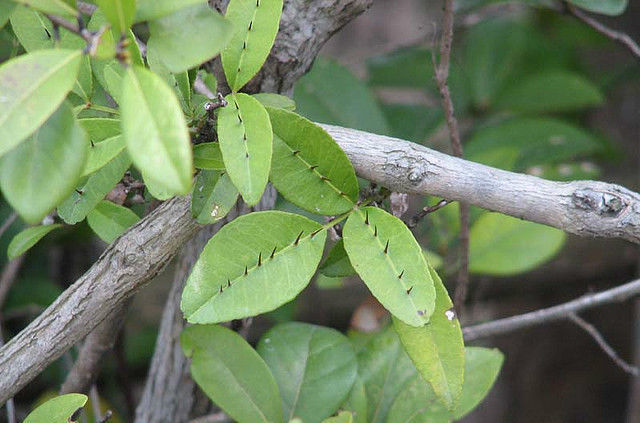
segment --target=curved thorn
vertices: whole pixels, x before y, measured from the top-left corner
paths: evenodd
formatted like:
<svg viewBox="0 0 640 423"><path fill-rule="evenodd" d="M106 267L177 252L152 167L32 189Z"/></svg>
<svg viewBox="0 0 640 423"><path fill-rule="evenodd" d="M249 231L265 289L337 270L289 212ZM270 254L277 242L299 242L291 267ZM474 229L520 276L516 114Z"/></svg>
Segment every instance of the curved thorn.
<svg viewBox="0 0 640 423"><path fill-rule="evenodd" d="M300 153L300 150L294 150L293 153L294 156Z"/></svg>
<svg viewBox="0 0 640 423"><path fill-rule="evenodd" d="M245 268L244 274L245 276L248 275L248 268L246 265Z"/></svg>
<svg viewBox="0 0 640 423"><path fill-rule="evenodd" d="M319 229L311 233L310 237L312 240L314 236L323 230L323 228Z"/></svg>
<svg viewBox="0 0 640 423"><path fill-rule="evenodd" d="M221 294L223 291L223 289L221 285L219 288L219 293Z"/></svg>
<svg viewBox="0 0 640 423"><path fill-rule="evenodd" d="M369 215L368 210L366 211L365 224L368 225L369 225Z"/></svg>
<svg viewBox="0 0 640 423"><path fill-rule="evenodd" d="M330 179L329 178L325 176L321 176L321 180L324 181L330 182Z"/></svg>
<svg viewBox="0 0 640 423"><path fill-rule="evenodd" d="M375 225L374 228L374 237L377 237L378 232L377 229L377 225Z"/></svg>
<svg viewBox="0 0 640 423"><path fill-rule="evenodd" d="M293 245L296 246L297 246L303 233L303 231L301 231L297 237Z"/></svg>
<svg viewBox="0 0 640 423"><path fill-rule="evenodd" d="M402 278L404 274L404 270L401 270L403 271L399 274L398 278L401 279Z"/></svg>
<svg viewBox="0 0 640 423"><path fill-rule="evenodd" d="M389 241L388 239L387 241L384 249L384 253L386 254L388 253Z"/></svg>
<svg viewBox="0 0 640 423"><path fill-rule="evenodd" d="M227 288L229 288L231 285L231 283L229 279L228 280Z"/></svg>
<svg viewBox="0 0 640 423"><path fill-rule="evenodd" d="M258 262L258 267L261 266L262 262L261 252L259 253Z"/></svg>
<svg viewBox="0 0 640 423"><path fill-rule="evenodd" d="M273 259L277 248L277 246L275 246L270 256L270 259Z"/></svg>
<svg viewBox="0 0 640 423"><path fill-rule="evenodd" d="M317 165L312 165L314 166L310 166L309 169L313 171L314 170L319 166Z"/></svg>
<svg viewBox="0 0 640 423"><path fill-rule="evenodd" d="M410 287L410 288L405 291L407 292L405 293L410 294L413 288L413 286Z"/></svg>

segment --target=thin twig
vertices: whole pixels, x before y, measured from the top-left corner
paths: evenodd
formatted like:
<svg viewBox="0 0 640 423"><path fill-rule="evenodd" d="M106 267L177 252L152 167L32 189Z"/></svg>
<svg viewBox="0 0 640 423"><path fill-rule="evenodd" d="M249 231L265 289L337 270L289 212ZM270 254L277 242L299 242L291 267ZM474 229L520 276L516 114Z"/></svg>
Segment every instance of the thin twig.
<svg viewBox="0 0 640 423"><path fill-rule="evenodd" d="M597 329L597 328L572 312L568 317L572 321L587 332L596 342L600 347L614 362L617 366L630 375L637 376L640 374L640 369L628 363L620 357L617 353L606 341L602 335Z"/></svg>
<svg viewBox="0 0 640 423"><path fill-rule="evenodd" d="M105 413L105 414L101 419L96 421L96 423L105 423L112 417L113 413L111 410L107 410Z"/></svg>
<svg viewBox="0 0 640 423"><path fill-rule="evenodd" d="M640 58L640 46L627 34L623 32L611 29L588 15L578 8L569 3L565 3L568 11L575 17L589 26L598 32L615 41L621 44L629 50L632 54L638 58Z"/></svg>
<svg viewBox="0 0 640 423"><path fill-rule="evenodd" d="M616 302L621 302L640 294L640 278L630 282L598 293L585 295L574 300L555 306L523 314L466 327L463 329L464 339L468 342L497 335L504 335L519 330L551 322L568 319L571 314L603 305Z"/></svg>
<svg viewBox="0 0 640 423"><path fill-rule="evenodd" d="M407 224L410 229L416 227L419 222L426 216L442 208L451 203L451 201L442 198L439 202L432 206L427 206L422 209L411 218L408 224Z"/></svg>
<svg viewBox="0 0 640 423"><path fill-rule="evenodd" d="M10 289L15 281L17 275L24 261L24 255L22 255L13 259L6 264L0 275L0 308L2 307Z"/></svg>
<svg viewBox="0 0 640 423"><path fill-rule="evenodd" d="M458 124L454 111L454 107L448 84L454 23L454 0L445 0L440 47L440 64L434 67L436 82L441 96L453 152L458 157L463 157L463 151ZM458 315L462 314L469 282L469 273L468 269L469 257L469 230L470 220L468 203L460 202L460 233L459 237L460 243L459 247L460 265L454 299L454 303L458 311Z"/></svg>
<svg viewBox="0 0 640 423"><path fill-rule="evenodd" d="M4 233L11 225L16 219L17 217L17 213L13 212L3 223L0 227L0 238Z"/></svg>

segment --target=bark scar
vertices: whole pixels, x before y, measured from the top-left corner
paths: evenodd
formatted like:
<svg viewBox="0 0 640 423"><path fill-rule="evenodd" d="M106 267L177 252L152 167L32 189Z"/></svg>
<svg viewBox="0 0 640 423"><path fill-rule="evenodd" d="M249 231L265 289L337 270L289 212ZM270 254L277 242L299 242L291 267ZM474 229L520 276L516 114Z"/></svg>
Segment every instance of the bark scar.
<svg viewBox="0 0 640 423"><path fill-rule="evenodd" d="M615 218L620 216L622 212L626 210L629 204L628 201L619 195L611 192L591 190L592 189L580 189L573 192L572 199L573 205L577 208L590 212L596 213L601 216Z"/></svg>

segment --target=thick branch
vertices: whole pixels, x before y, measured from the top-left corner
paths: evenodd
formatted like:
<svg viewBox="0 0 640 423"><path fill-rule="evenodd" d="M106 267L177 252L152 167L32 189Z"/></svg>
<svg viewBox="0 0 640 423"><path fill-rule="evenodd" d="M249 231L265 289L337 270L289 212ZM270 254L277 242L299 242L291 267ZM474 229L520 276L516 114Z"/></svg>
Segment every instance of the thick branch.
<svg viewBox="0 0 640 423"><path fill-rule="evenodd" d="M528 175L510 172L453 157L416 144L398 139L330 125L320 124L338 143L346 153L360 177L373 181L394 191L437 196L451 200L462 201L479 207L555 227L580 236L621 238L640 244L640 195L618 185L592 181L555 182Z"/></svg>
<svg viewBox="0 0 640 423"><path fill-rule="evenodd" d="M464 201L477 206L552 226L583 236L618 237L640 244L640 195L617 185L594 181L554 182L531 176L504 171L449 156L409 142L355 130L326 125L321 125L332 135L347 154L360 176L399 192L435 195L452 200ZM71 346L85 336L115 308L157 274L199 227L191 217L187 198L175 198L165 203L130 229L107 249L92 268L69 288L41 315L0 350L0 403L4 402Z"/></svg>
<svg viewBox="0 0 640 423"><path fill-rule="evenodd" d="M463 328L464 339L467 342L496 335L504 335L522 329L560 320L565 320L581 311L611 303L624 301L640 293L640 279L601 292L587 295L563 304L519 315Z"/></svg>
<svg viewBox="0 0 640 423"><path fill-rule="evenodd" d="M180 197L166 202L131 228L108 248L93 266L36 319L2 348L0 354L0 404L7 400L47 366L92 330L115 309L161 271L185 241L191 237L200 226L191 217L188 198Z"/></svg>

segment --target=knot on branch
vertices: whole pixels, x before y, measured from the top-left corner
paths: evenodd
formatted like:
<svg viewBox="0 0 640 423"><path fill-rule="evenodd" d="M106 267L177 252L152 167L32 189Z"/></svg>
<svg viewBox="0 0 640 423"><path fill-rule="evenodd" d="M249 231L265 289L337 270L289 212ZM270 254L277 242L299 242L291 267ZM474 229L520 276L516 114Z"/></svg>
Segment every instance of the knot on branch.
<svg viewBox="0 0 640 423"><path fill-rule="evenodd" d="M629 204L628 201L619 195L609 192L605 192L588 189L581 189L574 191L572 196L572 200L575 207L586 211L595 213L601 216L614 218L619 216L626 209Z"/></svg>
<svg viewBox="0 0 640 423"><path fill-rule="evenodd" d="M387 152L386 162L384 166L385 170L389 170L393 171L395 178L399 180L405 179L409 181L412 186L419 186L424 180L429 172L429 162L410 153L404 150L392 150Z"/></svg>

